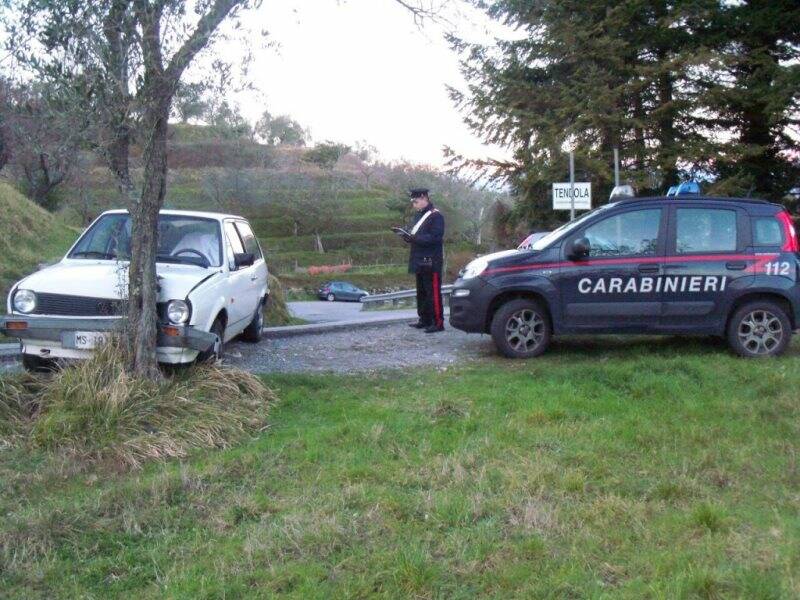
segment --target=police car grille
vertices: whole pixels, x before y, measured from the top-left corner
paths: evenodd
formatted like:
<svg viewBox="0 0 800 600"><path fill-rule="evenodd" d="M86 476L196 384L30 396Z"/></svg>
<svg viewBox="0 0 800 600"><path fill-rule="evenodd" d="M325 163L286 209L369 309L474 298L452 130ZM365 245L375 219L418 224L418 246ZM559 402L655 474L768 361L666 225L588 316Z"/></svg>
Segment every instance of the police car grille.
<svg viewBox="0 0 800 600"><path fill-rule="evenodd" d="M122 301L109 299L42 293L37 293L37 303L34 313L39 314L70 316L114 316L122 314L124 309Z"/></svg>

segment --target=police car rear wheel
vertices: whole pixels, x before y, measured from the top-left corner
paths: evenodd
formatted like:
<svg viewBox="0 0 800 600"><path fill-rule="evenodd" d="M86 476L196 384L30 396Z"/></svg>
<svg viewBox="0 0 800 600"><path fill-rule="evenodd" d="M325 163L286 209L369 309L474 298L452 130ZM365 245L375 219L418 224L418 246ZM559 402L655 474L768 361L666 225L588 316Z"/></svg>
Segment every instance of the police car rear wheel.
<svg viewBox="0 0 800 600"><path fill-rule="evenodd" d="M491 326L491 333L498 349L504 356L511 358L529 358L537 356L543 353L549 344L551 336L551 329L549 319L547 314L537 302L521 299L509 302L501 306L494 315Z"/></svg>
<svg viewBox="0 0 800 600"><path fill-rule="evenodd" d="M738 309L731 319L728 329L728 341L733 350L741 356L752 358L768 357L780 355L787 348L791 334L791 326L785 311L775 303L764 301L749 303Z"/></svg>

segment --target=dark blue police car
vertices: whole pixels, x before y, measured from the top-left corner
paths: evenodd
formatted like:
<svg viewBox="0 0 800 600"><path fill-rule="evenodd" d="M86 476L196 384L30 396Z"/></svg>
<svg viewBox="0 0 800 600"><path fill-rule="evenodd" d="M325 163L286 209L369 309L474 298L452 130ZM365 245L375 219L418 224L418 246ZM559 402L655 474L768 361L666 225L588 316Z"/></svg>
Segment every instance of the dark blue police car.
<svg viewBox="0 0 800 600"><path fill-rule="evenodd" d="M594 333L637 334L704 334L725 336L734 352L746 357L774 356L784 351L800 321L800 296L798 239L789 214L781 205L750 199L675 196L648 198L631 198L607 204L585 214L534 242L529 249L501 252L480 257L466 266L453 286L450 309L451 326L469 332L491 333L500 353L513 358L535 357L545 351L553 335Z"/></svg>

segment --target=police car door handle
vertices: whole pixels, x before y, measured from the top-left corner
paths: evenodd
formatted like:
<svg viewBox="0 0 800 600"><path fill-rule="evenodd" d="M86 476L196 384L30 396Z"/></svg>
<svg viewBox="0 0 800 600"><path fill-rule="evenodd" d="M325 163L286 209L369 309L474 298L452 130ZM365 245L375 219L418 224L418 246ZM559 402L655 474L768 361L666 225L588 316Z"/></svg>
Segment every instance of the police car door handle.
<svg viewBox="0 0 800 600"><path fill-rule="evenodd" d="M730 270L743 270L747 267L747 263L743 261L735 261L726 263L726 268Z"/></svg>
<svg viewBox="0 0 800 600"><path fill-rule="evenodd" d="M660 271L660 265L656 264L649 264L645 263L638 266L638 271L641 273L656 273Z"/></svg>

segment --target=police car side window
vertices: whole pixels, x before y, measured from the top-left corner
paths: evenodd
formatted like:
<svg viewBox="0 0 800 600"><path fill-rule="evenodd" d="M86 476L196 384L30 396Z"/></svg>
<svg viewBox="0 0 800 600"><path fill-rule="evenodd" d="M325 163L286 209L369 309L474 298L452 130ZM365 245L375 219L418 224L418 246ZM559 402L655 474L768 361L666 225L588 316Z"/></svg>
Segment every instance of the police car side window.
<svg viewBox="0 0 800 600"><path fill-rule="evenodd" d="M783 235L780 222L775 217L760 217L752 219L753 229L753 245L758 246L780 246L783 242Z"/></svg>
<svg viewBox="0 0 800 600"><path fill-rule="evenodd" d="M733 251L737 250L737 231L736 212L732 210L705 208L678 208L676 222L676 249L678 254Z"/></svg>
<svg viewBox="0 0 800 600"><path fill-rule="evenodd" d="M589 257L610 257L642 255L655 255L657 248L661 214L661 209L645 209L617 214L587 228L584 233L590 244Z"/></svg>

